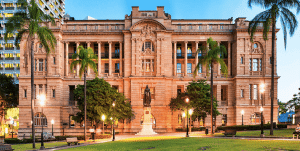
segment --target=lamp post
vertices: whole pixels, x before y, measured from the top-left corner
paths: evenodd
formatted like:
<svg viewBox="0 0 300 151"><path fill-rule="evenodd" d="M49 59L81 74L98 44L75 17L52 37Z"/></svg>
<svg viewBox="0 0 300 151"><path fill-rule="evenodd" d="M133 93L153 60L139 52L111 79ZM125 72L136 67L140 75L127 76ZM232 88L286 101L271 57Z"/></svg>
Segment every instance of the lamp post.
<svg viewBox="0 0 300 151"><path fill-rule="evenodd" d="M260 137L264 137L263 126L263 107L260 108L261 114L261 133Z"/></svg>
<svg viewBox="0 0 300 151"><path fill-rule="evenodd" d="M113 126L112 124L113 130L113 137L112 141L115 141L115 135L114 122L114 116L113 118ZM114 114L115 106L115 102L114 101L112 105L113 107L113 116Z"/></svg>
<svg viewBox="0 0 300 151"><path fill-rule="evenodd" d="M187 116L187 126L186 137L189 137L188 129L189 129L188 125L189 123L188 118L189 120L188 111L188 106L189 98L186 98L187 108L187 114L186 112Z"/></svg>
<svg viewBox="0 0 300 151"><path fill-rule="evenodd" d="M54 120L52 118L51 122L52 126L52 136L54 136L53 129Z"/></svg>
<svg viewBox="0 0 300 151"><path fill-rule="evenodd" d="M41 145L40 150L44 150L45 149L44 145L43 136L43 131L44 119L43 108L45 104L45 98L46 100L45 95L40 95L39 97L40 101L40 105L42 108L42 115L41 122L42 126L41 141Z"/></svg>
<svg viewBox="0 0 300 151"><path fill-rule="evenodd" d="M101 117L103 121L103 136L104 134L104 125L105 115L101 115L103 116Z"/></svg>
<svg viewBox="0 0 300 151"><path fill-rule="evenodd" d="M189 110L189 114L191 119L191 116L193 112L193 110L191 109ZM189 130L191 134L191 125L190 125L190 129ZM192 124L190 123L190 124Z"/></svg>
<svg viewBox="0 0 300 151"><path fill-rule="evenodd" d="M242 117L242 127L243 125L243 120L244 110L241 111Z"/></svg>

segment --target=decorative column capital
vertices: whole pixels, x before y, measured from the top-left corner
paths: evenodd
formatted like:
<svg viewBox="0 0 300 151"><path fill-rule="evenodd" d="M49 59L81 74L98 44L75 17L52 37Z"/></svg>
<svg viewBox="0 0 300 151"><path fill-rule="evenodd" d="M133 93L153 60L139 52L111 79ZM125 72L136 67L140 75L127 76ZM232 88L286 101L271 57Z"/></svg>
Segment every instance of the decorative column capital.
<svg viewBox="0 0 300 151"><path fill-rule="evenodd" d="M189 41L184 41L185 44L189 43L187 42Z"/></svg>
<svg viewBox="0 0 300 151"><path fill-rule="evenodd" d="M112 41L108 41L109 44L112 44Z"/></svg>
<svg viewBox="0 0 300 151"><path fill-rule="evenodd" d="M102 44L102 42L101 41L97 41L98 44Z"/></svg>
<svg viewBox="0 0 300 151"><path fill-rule="evenodd" d="M78 41L74 42L77 44L80 44L80 42Z"/></svg>
<svg viewBox="0 0 300 151"><path fill-rule="evenodd" d="M91 42L89 41L85 42L88 44L91 44Z"/></svg>
<svg viewBox="0 0 300 151"><path fill-rule="evenodd" d="M177 44L177 41L172 41L172 43Z"/></svg>
<svg viewBox="0 0 300 151"><path fill-rule="evenodd" d="M198 42L200 41L195 41L196 44L200 43Z"/></svg>

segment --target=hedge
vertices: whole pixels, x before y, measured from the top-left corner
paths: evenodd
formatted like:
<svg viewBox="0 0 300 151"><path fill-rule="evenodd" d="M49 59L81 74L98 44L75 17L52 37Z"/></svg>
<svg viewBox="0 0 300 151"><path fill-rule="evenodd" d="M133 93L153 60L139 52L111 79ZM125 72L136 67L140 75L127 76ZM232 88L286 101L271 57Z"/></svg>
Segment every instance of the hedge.
<svg viewBox="0 0 300 151"><path fill-rule="evenodd" d="M18 144L23 143L23 141L17 138L6 138L5 141L5 143L10 144Z"/></svg>
<svg viewBox="0 0 300 151"><path fill-rule="evenodd" d="M240 125L237 125L233 126L223 126L217 127L217 130L233 129L235 129L238 131L249 130L259 130L261 129L261 125L243 125L245 126ZM280 128L287 128L287 125L285 124L277 124L277 127ZM270 129L270 124L264 124L263 127L265 129Z"/></svg>
<svg viewBox="0 0 300 151"><path fill-rule="evenodd" d="M67 135L65 136L55 136L55 138L57 141L66 140L66 138L75 137L77 137L78 140L84 140L84 135L74 136ZM95 135L95 138L98 139L110 138L111 136L109 133L108 135L106 134L104 135ZM88 135L87 134L87 138L90 138L92 136Z"/></svg>
<svg viewBox="0 0 300 151"><path fill-rule="evenodd" d="M205 127L201 127L197 128L194 127L190 130L195 131L204 131L205 129ZM176 128L176 130L175 128L176 132L186 132L187 129L186 128L182 129L184 128Z"/></svg>

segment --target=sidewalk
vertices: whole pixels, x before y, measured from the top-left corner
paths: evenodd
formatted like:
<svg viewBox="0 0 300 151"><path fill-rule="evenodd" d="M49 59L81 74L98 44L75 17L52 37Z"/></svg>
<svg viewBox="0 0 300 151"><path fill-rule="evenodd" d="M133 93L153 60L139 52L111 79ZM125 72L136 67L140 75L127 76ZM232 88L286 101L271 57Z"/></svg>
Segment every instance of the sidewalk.
<svg viewBox="0 0 300 151"><path fill-rule="evenodd" d="M216 136L207 135L206 136L204 132L193 132L188 136L193 137L214 138L221 139L237 139L256 140L275 140L294 141L300 141L300 139L296 140L298 139L282 138L276 138L266 137L262 138L258 137L240 137L242 136L234 137ZM182 137L186 137L186 133L184 132L179 132L175 133L161 133L156 135L144 136L136 135L130 134L132 135L127 134L123 135L116 135L115 140L118 141L131 138L146 137L154 137L169 136ZM105 139L88 142L82 143L79 145L77 145L67 146L67 142L65 146L54 147L52 148L48 148L45 150L57 150L73 148L91 145L96 144L98 144L112 141L111 137L110 139Z"/></svg>

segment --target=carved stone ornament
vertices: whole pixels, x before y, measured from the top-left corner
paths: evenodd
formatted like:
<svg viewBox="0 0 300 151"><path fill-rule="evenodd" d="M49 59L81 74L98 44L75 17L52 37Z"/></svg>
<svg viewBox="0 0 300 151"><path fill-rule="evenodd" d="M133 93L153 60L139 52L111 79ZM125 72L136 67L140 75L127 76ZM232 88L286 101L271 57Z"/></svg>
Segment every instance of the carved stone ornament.
<svg viewBox="0 0 300 151"><path fill-rule="evenodd" d="M143 27L141 32L141 36L147 38L145 39L149 39L153 36L155 36L154 32L152 31L154 30L158 27L151 25L147 24L147 25Z"/></svg>

